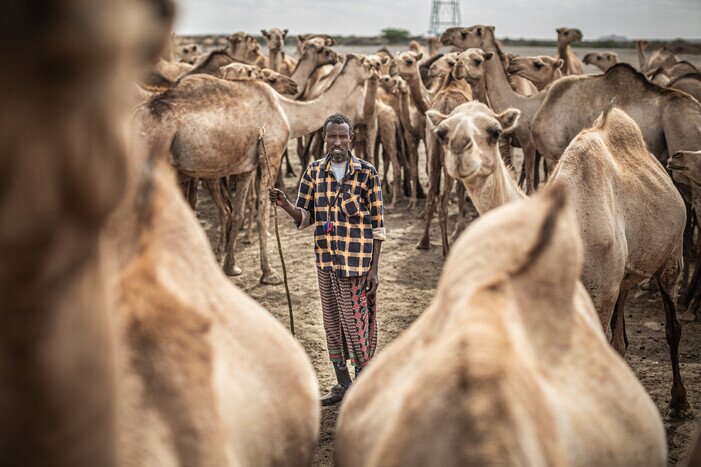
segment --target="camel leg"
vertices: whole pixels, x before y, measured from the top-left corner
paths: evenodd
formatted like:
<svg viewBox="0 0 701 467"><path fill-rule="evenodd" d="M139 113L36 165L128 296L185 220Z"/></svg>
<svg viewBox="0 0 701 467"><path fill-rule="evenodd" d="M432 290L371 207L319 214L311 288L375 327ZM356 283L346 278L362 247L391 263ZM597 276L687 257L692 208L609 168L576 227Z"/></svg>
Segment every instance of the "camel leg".
<svg viewBox="0 0 701 467"><path fill-rule="evenodd" d="M532 139L529 134L524 135L523 139L519 138L519 140L523 149L524 157L524 164L526 177L526 194L531 195L534 191L535 154L535 146Z"/></svg>
<svg viewBox="0 0 701 467"><path fill-rule="evenodd" d="M400 195L401 187L401 168L397 152L396 136L396 132L394 129L391 131L381 131L380 136L385 154L388 154L390 160L390 164L385 161L385 178L387 173L387 165L390 165L391 164L392 172L392 194L391 203L387 206L390 210L395 208Z"/></svg>
<svg viewBox="0 0 701 467"><path fill-rule="evenodd" d="M260 184L258 191L258 204L257 221L258 229L261 267L262 275L260 280L261 284L277 285L282 283L282 278L278 273L274 271L270 265L267 248L270 217L270 203L267 194L267 189L271 186L272 180L275 180L282 156L284 148L270 144L266 149L270 161L269 174L262 153L260 157L262 167Z"/></svg>
<svg viewBox="0 0 701 467"><path fill-rule="evenodd" d="M534 175L534 186L536 189L539 185L540 181L540 167L542 158L539 152L536 151L535 154Z"/></svg>
<svg viewBox="0 0 701 467"><path fill-rule="evenodd" d="M290 161L288 148L286 148L284 153L284 157L286 165L286 177L291 177L296 176L296 175Z"/></svg>
<svg viewBox="0 0 701 467"><path fill-rule="evenodd" d="M443 258L447 257L449 250L449 246L447 233L448 201L452 191L453 180L445 169L442 174L444 180L442 193L437 207L438 211L439 225L441 234Z"/></svg>
<svg viewBox="0 0 701 467"><path fill-rule="evenodd" d="M440 187L441 167L438 141L431 137L428 156L429 162L429 184L425 212L425 227L423 235L416 248L425 250L430 248L430 226L435 209L436 199L440 192Z"/></svg>
<svg viewBox="0 0 701 467"><path fill-rule="evenodd" d="M199 179L197 178L190 177L179 172L177 174L177 180L182 192L185 198L193 211L197 210L196 209L197 197L197 190Z"/></svg>
<svg viewBox="0 0 701 467"><path fill-rule="evenodd" d="M419 190L421 189L418 172L418 146L415 141L411 136L407 136L406 144L405 145L407 149L407 155L409 170L409 174L411 186L411 196L409 204L409 207L413 209L418 207Z"/></svg>
<svg viewBox="0 0 701 467"><path fill-rule="evenodd" d="M232 209L228 195L221 185L221 180L217 179L203 179L203 184L211 197L218 211L220 222L220 227L219 240L215 252L218 261L221 261L223 255L225 250L225 246L228 245L228 240L230 229L230 225L232 218Z"/></svg>
<svg viewBox="0 0 701 467"><path fill-rule="evenodd" d="M669 408L669 415L674 418L685 418L691 416L692 410L687 398L686 390L680 374L679 363L679 344L682 333L681 324L677 317L677 312L673 298L675 296L681 271L681 261L676 261L673 254L667 264L654 276L662 298L666 316L665 325L666 337L669 349L672 368L673 378Z"/></svg>
<svg viewBox="0 0 701 467"><path fill-rule="evenodd" d="M254 171L250 171L245 173L235 175L234 178L236 185L236 189L233 197L232 206L232 219L229 226L229 235L223 267L225 274L232 276L240 275L242 271L240 267L236 265L235 250L237 237L243 221L244 215L244 207L249 185L253 175Z"/></svg>
<svg viewBox="0 0 701 467"><path fill-rule="evenodd" d="M248 194L246 203L247 207L247 225L245 229L246 233L242 239L242 243L247 244L252 243L252 236L253 226L257 203L257 184L256 186L257 179L256 172L254 171L251 182L249 186Z"/></svg>
<svg viewBox="0 0 701 467"><path fill-rule="evenodd" d="M687 217L683 239L683 248L684 264L682 284L688 284L688 287L681 300L680 305L684 306L688 305L690 298L690 288L694 281L688 282L691 259L693 255L694 229L694 210L690 203L685 199L684 201L687 213ZM694 275L694 277L699 269L697 265Z"/></svg>
<svg viewBox="0 0 701 467"><path fill-rule="evenodd" d="M625 314L624 309L628 293L628 289L620 292L615 305L613 315L611 319L611 332L612 336L611 343L612 347L623 357L625 355L628 345L628 341L625 326Z"/></svg>
<svg viewBox="0 0 701 467"><path fill-rule="evenodd" d="M450 240L453 244L465 229L469 223L470 216L469 209L469 204L471 201L466 196L464 185L460 182L456 180L456 191L459 201L459 217L452 234Z"/></svg>

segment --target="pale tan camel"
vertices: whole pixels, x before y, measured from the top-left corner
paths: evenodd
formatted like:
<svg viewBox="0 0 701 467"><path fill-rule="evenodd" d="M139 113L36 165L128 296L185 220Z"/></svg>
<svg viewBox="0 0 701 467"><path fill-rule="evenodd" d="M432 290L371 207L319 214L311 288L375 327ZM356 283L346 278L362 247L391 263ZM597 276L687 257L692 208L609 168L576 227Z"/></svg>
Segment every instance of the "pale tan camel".
<svg viewBox="0 0 701 467"><path fill-rule="evenodd" d="M316 100L308 102L298 102L279 95L268 86L254 81L226 81L206 75L192 75L181 80L167 92L156 97L148 103L152 116L153 131L161 136L170 148L172 161L179 172L191 177L215 179L226 176L234 176L237 189L232 204L233 221L225 223L231 226L224 261L224 271L230 275L241 274L234 255L236 238L242 221L245 196L253 173L259 165L263 168L259 190L266 190L276 178L283 152L289 139L299 137L319 128L327 117L343 108L344 100L371 77L374 71L362 56L348 54L343 72L330 89ZM262 274L261 283L278 284L282 280L271 267L267 255L269 197L259 195L258 222ZM259 128L266 128L265 143L271 166L267 166L257 139Z"/></svg>
<svg viewBox="0 0 701 467"><path fill-rule="evenodd" d="M580 132L562 156L548 184L565 185L579 220L584 246L584 263L581 280L592 298L604 331L611 325L612 346L623 355L627 346L624 319L625 300L629 289L653 277L659 286L666 315L666 334L671 357L673 380L670 413L676 417L687 417L691 412L679 371L678 348L681 332L675 306L682 264L682 241L686 220L686 210L683 200L662 166L648 151L639 128L625 112L614 107L605 111L594 123L593 127ZM438 136L447 152L446 165L448 171L462 181L480 214L510 201L524 197L504 165L496 143L502 132L513 129L519 111L512 109L496 115L483 104L471 103L459 107L449 116L433 113L428 114ZM656 219L654 227L649 221L650 216Z"/></svg>
<svg viewBox="0 0 701 467"><path fill-rule="evenodd" d="M255 64L265 68L265 57L260 51L260 45L256 39L251 35L244 32L237 32L227 37L228 46L225 50L229 56L238 61L251 64Z"/></svg>
<svg viewBox="0 0 701 467"><path fill-rule="evenodd" d="M459 46L477 47L494 54L500 60L490 60L486 62L484 75L490 107L496 112L502 112L510 108L517 108L521 113L517 127L513 130L513 134L518 140L523 151L524 159L523 165L525 174L526 192L530 194L535 190L535 157L536 149L531 128L532 120L547 95L550 87L533 96L525 96L514 91L508 79L504 66L505 56L495 38L493 26L475 25L460 30L462 41Z"/></svg>
<svg viewBox="0 0 701 467"><path fill-rule="evenodd" d="M638 55L640 69L648 78L652 78L654 74L660 70L663 70L673 65L679 61L675 54L670 51L665 47L660 47L656 48L651 52L649 57L646 57L645 53L645 49L648 45L647 41L641 40L637 40L636 44Z"/></svg>
<svg viewBox="0 0 701 467"><path fill-rule="evenodd" d="M453 177L445 171L444 161L445 155L444 151L435 135L427 128L425 139L427 148L428 170L429 179L426 206L424 232L417 245L418 249L430 249L430 227L435 209L437 208L440 227L443 257L447 256L449 249L447 226L447 217L448 199L451 193L453 184ZM480 80L484 74L485 63L494 57L492 53L486 53L479 49L468 49L457 56L462 60L455 60L455 65L445 82L443 87L434 98L431 104L431 111L448 114L458 106L472 100L472 84ZM464 212L464 192L462 187L458 187L458 198L460 202L460 212ZM441 187L441 173L444 182Z"/></svg>
<svg viewBox="0 0 701 467"><path fill-rule="evenodd" d="M618 56L615 52L606 51L604 52L594 52L586 54L583 59L583 63L588 65L592 65L598 67L601 71L606 72L610 68L616 64L619 63Z"/></svg>
<svg viewBox="0 0 701 467"><path fill-rule="evenodd" d="M188 63L180 62L170 62L160 58L155 66L155 70L160 74L170 80L173 81L177 80L179 77L193 69L194 65Z"/></svg>
<svg viewBox="0 0 701 467"><path fill-rule="evenodd" d="M428 93L426 95L430 101L442 87L449 74L451 73L457 61L459 52L451 52L434 61L429 67L428 71L429 85L427 88Z"/></svg>
<svg viewBox="0 0 701 467"><path fill-rule="evenodd" d="M261 32L267 40L269 50L268 67L276 72L280 71L280 67L282 60L282 50L284 46L284 41L289 29L282 29L272 28L274 29L266 30L262 29Z"/></svg>
<svg viewBox="0 0 701 467"><path fill-rule="evenodd" d="M564 64L562 68L563 75L580 75L584 74L584 66L582 62L572 50L571 44L582 40L583 36L579 29L567 28L561 27L556 30L557 34L557 54L555 58L564 60Z"/></svg>
<svg viewBox="0 0 701 467"><path fill-rule="evenodd" d="M221 68L220 67L221 78L232 81L239 80L260 80L267 83L280 94L285 95L295 95L297 91L296 83L290 78L270 69L262 69L254 65L234 62Z"/></svg>
<svg viewBox="0 0 701 467"><path fill-rule="evenodd" d="M690 204L696 215L696 219L701 219L701 150L699 151L679 151L673 154L666 167L670 170L674 180L684 187L688 187L688 196ZM688 287L679 303L687 306L687 310L680 319L689 320L699 319L699 311L701 304L701 250L696 259L694 273L688 284ZM693 243L693 236L691 240Z"/></svg>
<svg viewBox="0 0 701 467"><path fill-rule="evenodd" d="M552 85L547 97L532 120L531 126L538 151L551 163L557 160L572 140L582 129L587 128L615 97L618 101L616 105L629 114L640 128L646 143L651 152L664 164L670 154L682 150L696 150L701 147L701 107L697 101L684 93L651 84L645 77L626 64L620 62L603 75L563 78Z"/></svg>
<svg viewBox="0 0 701 467"><path fill-rule="evenodd" d="M430 36L428 39L427 37L428 55L430 57L432 57L438 54L441 47L441 45L439 37L435 36Z"/></svg>
<svg viewBox="0 0 701 467"><path fill-rule="evenodd" d="M176 62L181 62L189 64L194 64L198 57L204 53L203 49L199 45L194 43L190 43L173 47L173 51L174 57Z"/></svg>
<svg viewBox="0 0 701 467"><path fill-rule="evenodd" d="M3 116L1 160L13 182L0 195L1 212L0 287L5 298L0 329L0 447L4 465L112 466L191 465L203 466L308 465L317 438L319 418L316 377L303 349L275 319L223 276L212 256L206 236L178 192L165 146L129 144L126 135L130 110L123 98L133 80L154 60L168 36L174 9L170 2L131 0L59 1L44 22L36 23L36 13L17 3L5 4L10 36L17 40L17 55L26 58L9 79L2 79L3 108L13 114L10 126ZM49 65L66 73L70 80L50 79L42 72ZM69 42L56 41L38 56L30 50L57 37L70 38Z"/></svg>
<svg viewBox="0 0 701 467"><path fill-rule="evenodd" d="M519 56L509 61L508 73L515 74L523 77L533 83L537 90L542 90L556 80L562 77L562 69L564 62L562 59L556 59L550 56L543 55L537 56Z"/></svg>
<svg viewBox="0 0 701 467"><path fill-rule="evenodd" d="M347 395L340 412L336 437L336 465L341 466L454 466L469 465L666 466L665 428L656 407L627 364L607 344L592 303L578 279L582 265L582 245L575 212L562 186L554 186L532 199L526 199L503 206L479 218L459 239L447 260L433 302L409 328L379 354Z"/></svg>

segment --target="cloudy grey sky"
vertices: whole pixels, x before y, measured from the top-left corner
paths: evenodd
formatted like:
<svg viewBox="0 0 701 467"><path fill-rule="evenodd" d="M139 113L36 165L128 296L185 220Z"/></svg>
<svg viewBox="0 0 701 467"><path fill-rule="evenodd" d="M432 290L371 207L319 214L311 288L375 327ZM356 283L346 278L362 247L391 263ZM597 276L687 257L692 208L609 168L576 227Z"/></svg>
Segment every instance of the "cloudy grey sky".
<svg viewBox="0 0 701 467"><path fill-rule="evenodd" d="M471 1L461 0L462 25L495 24L498 37L554 38L556 26L579 27L586 38L594 39L614 33L631 38L701 38L701 0L495 0ZM414 34L424 34L428 28L432 0L201 0L176 0L179 4L179 16L175 31L182 34L227 33L238 31L257 33L264 28L288 28L292 34L311 32L344 35L374 35L387 26L409 29Z"/></svg>

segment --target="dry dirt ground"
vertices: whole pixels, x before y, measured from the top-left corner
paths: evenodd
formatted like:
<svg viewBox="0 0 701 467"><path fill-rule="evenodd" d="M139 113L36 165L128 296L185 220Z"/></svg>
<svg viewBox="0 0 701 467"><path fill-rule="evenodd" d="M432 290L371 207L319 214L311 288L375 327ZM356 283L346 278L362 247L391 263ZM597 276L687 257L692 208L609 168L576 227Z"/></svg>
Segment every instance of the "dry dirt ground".
<svg viewBox="0 0 701 467"><path fill-rule="evenodd" d="M693 418L681 421L672 420L665 415L671 384L671 370L664 329L664 314L662 302L657 291L637 288L629 294L626 310L626 321L630 343L626 359L662 413L667 433L670 465L684 465L701 417L701 323L684 323L680 352L681 370L690 401L695 411ZM432 248L427 252L415 249L425 223L406 207L406 202L400 202L399 207L384 214L389 238L383 245L380 267L380 287L378 292L379 352L405 330L429 306L440 277L443 260L440 247L439 230L434 219L431 231ZM322 393L335 383L332 367L327 358L315 266L311 229L297 231L281 210L280 228L294 315L296 335L314 365ZM243 274L231 281L260 303L285 325L289 322L284 286L264 286L259 284L260 275L258 237L255 231L253 244L238 244L238 263L243 269ZM334 465L334 431L339 410L337 406L322 409L320 436L312 465ZM206 192L200 189L197 214L212 244L216 245L218 237L218 218L216 209ZM282 275L272 221L268 245L270 261ZM285 179L288 195L292 200L296 195L297 177L289 177ZM291 143L291 159L299 176L299 162ZM458 209L452 205L449 229L454 225Z"/></svg>

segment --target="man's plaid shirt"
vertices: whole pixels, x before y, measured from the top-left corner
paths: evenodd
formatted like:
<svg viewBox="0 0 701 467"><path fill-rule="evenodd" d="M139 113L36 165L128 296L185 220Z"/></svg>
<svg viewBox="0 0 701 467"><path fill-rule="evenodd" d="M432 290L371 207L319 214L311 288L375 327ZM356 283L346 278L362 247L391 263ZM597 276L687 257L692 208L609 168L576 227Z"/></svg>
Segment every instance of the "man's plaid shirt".
<svg viewBox="0 0 701 467"><path fill-rule="evenodd" d="M381 185L377 171L371 164L352 155L341 187L332 172L330 156L314 161L307 167L300 184L296 206L302 211L302 221L298 228L302 229L313 224L315 228L314 237L317 268L325 270L332 270L340 277L352 277L367 275L371 264L374 239L381 240L385 239ZM332 231L328 232L323 227L328 220L334 225Z"/></svg>

